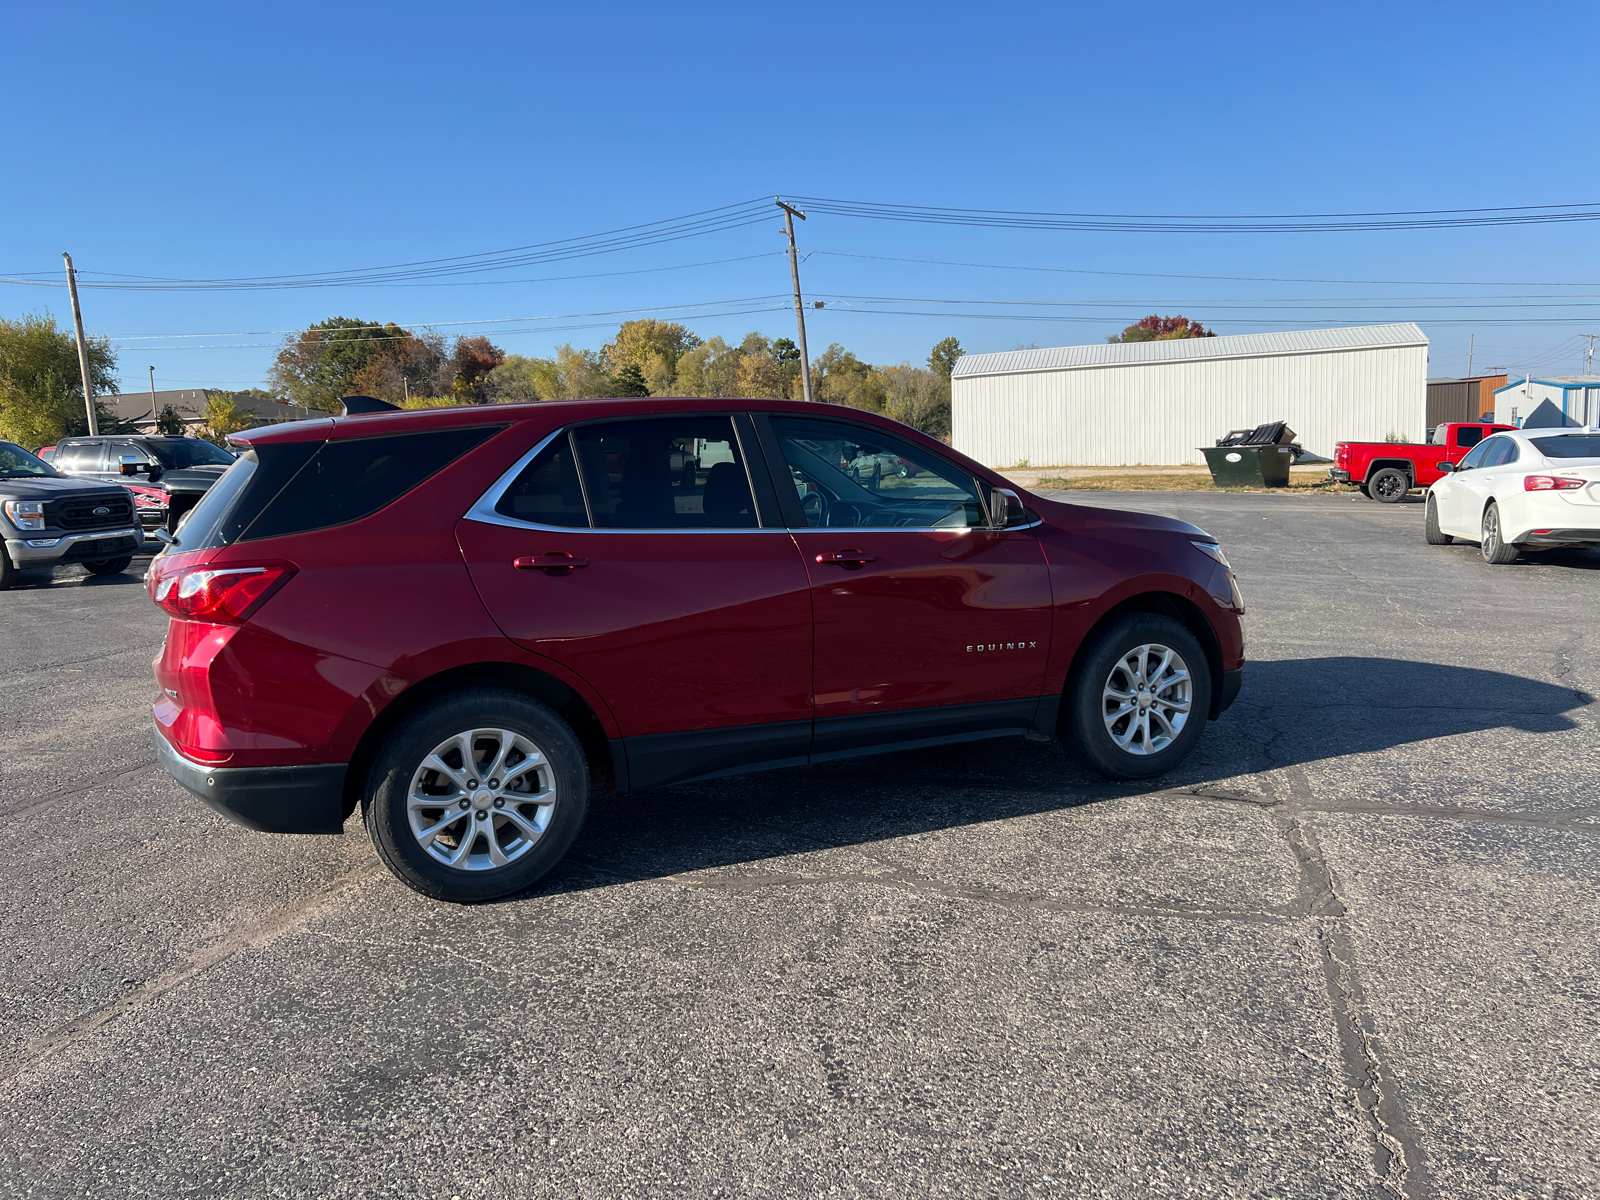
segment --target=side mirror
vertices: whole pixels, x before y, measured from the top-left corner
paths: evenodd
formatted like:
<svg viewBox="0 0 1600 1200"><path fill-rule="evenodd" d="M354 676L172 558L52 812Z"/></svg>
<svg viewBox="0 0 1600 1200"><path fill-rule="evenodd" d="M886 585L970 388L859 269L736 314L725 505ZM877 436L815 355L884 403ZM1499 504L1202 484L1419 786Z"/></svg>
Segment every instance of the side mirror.
<svg viewBox="0 0 1600 1200"><path fill-rule="evenodd" d="M1449 461L1444 461L1436 464L1436 469L1443 473L1451 473L1457 470L1457 464Z"/></svg>
<svg viewBox="0 0 1600 1200"><path fill-rule="evenodd" d="M1024 524L1027 520L1027 511L1019 495L1010 489L994 488L990 494L991 526L995 528L1005 528L1013 525Z"/></svg>
<svg viewBox="0 0 1600 1200"><path fill-rule="evenodd" d="M142 465L148 470L148 465L143 463L135 456L124 455L119 458L120 473L125 476L133 476L139 474Z"/></svg>

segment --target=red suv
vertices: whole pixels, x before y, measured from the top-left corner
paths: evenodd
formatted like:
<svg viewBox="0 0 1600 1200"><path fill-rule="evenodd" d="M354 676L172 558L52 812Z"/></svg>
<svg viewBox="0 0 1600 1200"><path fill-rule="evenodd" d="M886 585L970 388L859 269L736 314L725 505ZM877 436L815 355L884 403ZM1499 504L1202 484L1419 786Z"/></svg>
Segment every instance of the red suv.
<svg viewBox="0 0 1600 1200"><path fill-rule="evenodd" d="M621 792L768 768L1004 735L1062 738L1105 775L1124 779L1154 776L1179 764L1240 689L1243 603L1222 550L1202 529L1176 520L1021 497L1002 477L910 428L861 411L783 401L632 399L387 412L255 429L232 438L243 454L191 513L148 573L151 598L173 618L156 669L155 740L164 767L207 803L249 827L270 832L338 833L358 804L381 858L405 883L431 896L461 901L488 899L528 887L567 852L586 815L591 780ZM906 463L906 473L850 470L863 458Z"/></svg>

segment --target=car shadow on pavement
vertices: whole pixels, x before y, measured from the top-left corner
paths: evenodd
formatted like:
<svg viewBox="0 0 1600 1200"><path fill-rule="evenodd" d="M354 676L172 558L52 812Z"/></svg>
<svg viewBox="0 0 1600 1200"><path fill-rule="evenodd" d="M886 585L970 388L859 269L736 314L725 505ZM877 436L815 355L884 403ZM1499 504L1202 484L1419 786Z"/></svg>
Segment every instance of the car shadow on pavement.
<svg viewBox="0 0 1600 1200"><path fill-rule="evenodd" d="M1008 738L931 748L686 784L618 797L596 791L588 823L566 862L525 896L581 890L990 822L1177 788L1196 788L1250 773L1500 728L1545 735L1577 727L1569 713L1594 701L1577 689L1489 670L1384 658L1329 657L1250 663L1240 700L1207 731L1191 759L1162 777L1137 783L1111 783L1080 765L1061 745Z"/></svg>

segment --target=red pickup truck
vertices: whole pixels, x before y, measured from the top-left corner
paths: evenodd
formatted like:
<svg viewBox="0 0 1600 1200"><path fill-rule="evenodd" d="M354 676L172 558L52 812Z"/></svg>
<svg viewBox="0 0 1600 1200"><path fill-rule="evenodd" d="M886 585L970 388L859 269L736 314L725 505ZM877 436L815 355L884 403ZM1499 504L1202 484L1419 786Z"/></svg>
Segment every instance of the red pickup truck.
<svg viewBox="0 0 1600 1200"><path fill-rule="evenodd" d="M1385 503L1394 503L1403 499L1412 488L1430 486L1443 476L1438 463L1459 461L1470 449L1492 433L1513 428L1507 425L1479 422L1441 424L1434 429L1425 444L1382 442L1340 442L1335 446L1334 466L1328 474L1337 481L1358 483L1364 495Z"/></svg>

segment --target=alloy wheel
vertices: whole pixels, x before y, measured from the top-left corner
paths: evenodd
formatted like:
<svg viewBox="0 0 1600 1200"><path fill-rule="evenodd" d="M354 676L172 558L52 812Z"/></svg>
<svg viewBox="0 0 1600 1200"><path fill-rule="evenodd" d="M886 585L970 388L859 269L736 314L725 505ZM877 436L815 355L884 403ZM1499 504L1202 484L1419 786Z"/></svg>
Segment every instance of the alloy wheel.
<svg viewBox="0 0 1600 1200"><path fill-rule="evenodd" d="M1129 650L1113 665L1102 690L1102 713L1105 726L1114 744L1128 754L1142 756L1160 753L1176 740L1189 719L1193 698L1193 682L1185 660L1171 647L1149 642Z"/></svg>
<svg viewBox="0 0 1600 1200"><path fill-rule="evenodd" d="M442 741L424 758L413 773L406 800L407 821L419 847L435 861L458 871L491 871L511 864L528 852L547 830L557 800L554 773L546 755L528 737L505 729L487 728L462 731Z"/></svg>

